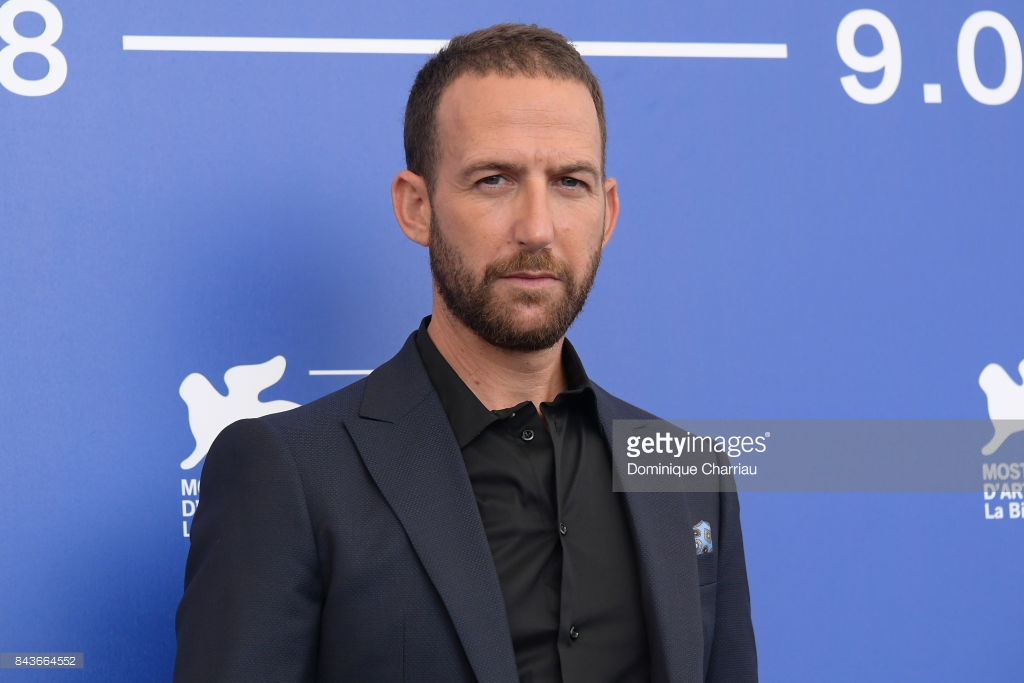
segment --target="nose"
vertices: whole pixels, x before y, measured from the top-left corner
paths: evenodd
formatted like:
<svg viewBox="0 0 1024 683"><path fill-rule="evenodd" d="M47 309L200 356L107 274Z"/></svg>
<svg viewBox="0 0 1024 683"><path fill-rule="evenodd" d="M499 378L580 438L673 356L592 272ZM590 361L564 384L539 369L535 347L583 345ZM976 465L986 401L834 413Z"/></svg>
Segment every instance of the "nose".
<svg viewBox="0 0 1024 683"><path fill-rule="evenodd" d="M519 198L519 204L516 218L514 236L521 249L532 252L541 250L549 246L554 239L554 219L551 203L551 198L547 190L546 182L539 181L524 183Z"/></svg>

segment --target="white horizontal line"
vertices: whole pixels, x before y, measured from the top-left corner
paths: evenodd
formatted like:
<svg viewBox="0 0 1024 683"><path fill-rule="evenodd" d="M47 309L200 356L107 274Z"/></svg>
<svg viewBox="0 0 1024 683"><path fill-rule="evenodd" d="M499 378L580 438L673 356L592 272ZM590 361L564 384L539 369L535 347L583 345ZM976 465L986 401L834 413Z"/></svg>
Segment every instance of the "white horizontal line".
<svg viewBox="0 0 1024 683"><path fill-rule="evenodd" d="M157 36L123 35L123 51L239 52L288 53L387 54L433 54L446 44L445 40L309 38L200 36ZM783 43L688 43L582 41L574 43L582 55L596 57L736 58L757 59L787 59L788 47Z"/></svg>
<svg viewBox="0 0 1024 683"><path fill-rule="evenodd" d="M296 53L354 53L377 54L434 54L447 42L442 40L341 39L327 38L235 37L207 36L149 36L123 35L123 50L128 51L237 52Z"/></svg>
<svg viewBox="0 0 1024 683"><path fill-rule="evenodd" d="M579 42L574 44L583 56L620 57L714 58L777 59L786 59L788 55L788 48L786 44L761 43L707 43L681 42L677 43L655 42Z"/></svg>
<svg viewBox="0 0 1024 683"><path fill-rule="evenodd" d="M359 369L347 370L343 369L341 370L309 370L309 376L362 376L369 375L373 370L363 370Z"/></svg>

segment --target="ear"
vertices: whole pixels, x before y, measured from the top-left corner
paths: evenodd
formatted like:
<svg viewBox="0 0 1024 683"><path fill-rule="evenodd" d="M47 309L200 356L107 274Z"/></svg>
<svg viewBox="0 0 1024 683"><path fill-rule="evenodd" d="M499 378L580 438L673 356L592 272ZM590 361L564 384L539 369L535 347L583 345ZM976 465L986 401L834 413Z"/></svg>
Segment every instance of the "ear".
<svg viewBox="0 0 1024 683"><path fill-rule="evenodd" d="M391 186L391 194L394 213L402 231L412 241L423 246L428 246L430 237L431 209L425 178L404 169L394 179Z"/></svg>
<svg viewBox="0 0 1024 683"><path fill-rule="evenodd" d="M614 231L619 211L619 201L617 193L617 183L615 179L611 178L606 178L604 182L605 208L604 230L602 241L602 249L610 239Z"/></svg>

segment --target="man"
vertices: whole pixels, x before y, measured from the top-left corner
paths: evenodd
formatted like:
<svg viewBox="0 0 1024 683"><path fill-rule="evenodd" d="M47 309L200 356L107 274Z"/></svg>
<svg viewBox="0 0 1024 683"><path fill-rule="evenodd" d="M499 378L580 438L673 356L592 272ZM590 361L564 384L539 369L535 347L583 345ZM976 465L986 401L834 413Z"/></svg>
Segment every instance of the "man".
<svg viewBox="0 0 1024 683"><path fill-rule="evenodd" d="M501 25L456 38L420 71L408 100L405 135L408 167L391 184L395 214L405 235L428 248L434 288L432 314L396 356L362 381L294 411L234 424L220 435L204 463L201 503L194 518L184 594L177 616L178 653L174 678L180 681L649 681L756 681L756 663L737 501L734 494L613 494L609 442L612 420L650 418L590 382L564 333L583 306L619 210L616 182L604 174L605 125L600 90L589 68L561 35L536 27ZM695 554L692 528L701 521L711 525L713 553Z"/></svg>

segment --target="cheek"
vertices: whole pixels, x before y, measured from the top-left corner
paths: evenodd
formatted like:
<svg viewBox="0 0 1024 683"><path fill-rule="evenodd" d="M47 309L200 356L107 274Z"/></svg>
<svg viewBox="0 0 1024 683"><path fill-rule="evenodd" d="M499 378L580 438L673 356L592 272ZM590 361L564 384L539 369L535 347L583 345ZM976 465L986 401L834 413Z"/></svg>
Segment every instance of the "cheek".
<svg viewBox="0 0 1024 683"><path fill-rule="evenodd" d="M602 248L604 241L605 229L603 212L597 211L587 213L585 219L576 214L575 222L563 224L572 227L567 227L561 230L560 240L569 253L579 255L578 260L582 261L596 250Z"/></svg>
<svg viewBox="0 0 1024 683"><path fill-rule="evenodd" d="M557 225L563 226L564 230L588 236L580 239L588 239L590 235L596 233L603 236L606 212L604 203L600 198L595 197L585 201L576 200L557 203L553 211L553 218Z"/></svg>
<svg viewBox="0 0 1024 683"><path fill-rule="evenodd" d="M456 216L451 212L440 218L440 225L448 242L470 264L477 264L489 262L509 251L510 246L514 247L515 239L512 230L501 230L501 220L496 211L486 212L462 213Z"/></svg>

